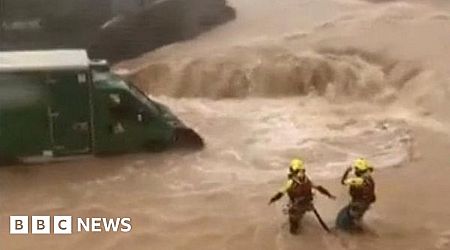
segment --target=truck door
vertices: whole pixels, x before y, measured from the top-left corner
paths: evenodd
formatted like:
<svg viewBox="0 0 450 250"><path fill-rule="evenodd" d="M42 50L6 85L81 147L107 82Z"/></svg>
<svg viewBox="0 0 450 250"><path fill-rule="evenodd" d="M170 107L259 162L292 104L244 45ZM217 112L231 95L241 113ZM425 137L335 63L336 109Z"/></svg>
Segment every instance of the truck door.
<svg viewBox="0 0 450 250"><path fill-rule="evenodd" d="M87 73L67 72L57 72L48 74L47 82L50 92L51 104L48 111L50 127L51 140L53 145L53 151L55 155L66 155L87 153L91 151L91 137L90 130L91 125L89 87L89 83Z"/></svg>

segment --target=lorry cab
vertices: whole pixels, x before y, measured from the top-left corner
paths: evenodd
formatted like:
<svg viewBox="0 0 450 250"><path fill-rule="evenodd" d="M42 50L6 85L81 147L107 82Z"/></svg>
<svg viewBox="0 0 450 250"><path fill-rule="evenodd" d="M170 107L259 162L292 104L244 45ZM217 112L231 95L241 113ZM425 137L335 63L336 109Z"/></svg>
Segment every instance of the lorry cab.
<svg viewBox="0 0 450 250"><path fill-rule="evenodd" d="M86 154L104 155L151 150L160 151L187 139L196 147L203 147L203 140L192 130L187 127L165 106L151 99L136 87L110 71L106 61L91 61L84 50L52 50L48 51L30 51L0 52L0 163L31 156L53 157Z"/></svg>

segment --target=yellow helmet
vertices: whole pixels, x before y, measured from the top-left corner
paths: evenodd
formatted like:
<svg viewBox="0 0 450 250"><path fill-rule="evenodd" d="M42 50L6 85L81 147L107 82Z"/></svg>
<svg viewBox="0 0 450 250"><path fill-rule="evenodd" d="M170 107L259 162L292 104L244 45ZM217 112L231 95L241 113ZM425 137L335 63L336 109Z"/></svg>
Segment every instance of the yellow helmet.
<svg viewBox="0 0 450 250"><path fill-rule="evenodd" d="M305 170L304 163L303 161L297 158L296 158L292 160L290 164L290 170L292 171L296 171Z"/></svg>
<svg viewBox="0 0 450 250"><path fill-rule="evenodd" d="M369 170L372 171L373 169L373 168L366 159L362 158L359 158L354 161L353 166L356 171L359 171L364 172Z"/></svg>

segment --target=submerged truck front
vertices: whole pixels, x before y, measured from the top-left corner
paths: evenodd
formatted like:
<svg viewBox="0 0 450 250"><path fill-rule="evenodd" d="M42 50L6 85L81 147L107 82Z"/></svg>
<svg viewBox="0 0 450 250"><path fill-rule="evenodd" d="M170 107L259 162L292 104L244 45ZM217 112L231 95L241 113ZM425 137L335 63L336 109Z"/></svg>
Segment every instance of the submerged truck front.
<svg viewBox="0 0 450 250"><path fill-rule="evenodd" d="M151 99L140 90L132 84L125 81L120 77L108 71L92 68L94 119L95 138L94 143L97 154L107 154L119 152L149 150L160 151L172 146L183 144L195 147L203 147L203 140L193 130L189 128L181 121L165 106Z"/></svg>

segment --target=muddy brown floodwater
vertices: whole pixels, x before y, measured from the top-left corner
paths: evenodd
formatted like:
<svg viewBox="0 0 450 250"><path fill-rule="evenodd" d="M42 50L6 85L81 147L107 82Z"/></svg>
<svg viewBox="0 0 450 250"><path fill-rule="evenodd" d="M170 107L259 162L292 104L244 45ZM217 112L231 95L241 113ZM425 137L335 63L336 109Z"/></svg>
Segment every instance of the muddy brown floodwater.
<svg viewBox="0 0 450 250"><path fill-rule="evenodd" d="M208 147L198 152L172 151L156 154L142 154L100 159L90 158L54 164L0 168L0 249L193 249L351 249L440 250L450 249L450 110L450 74L448 67L450 60L450 4L446 1L272 0L230 0L230 4L237 9L237 19L189 41L168 46L115 66L119 73L126 74L153 97L167 104L184 120L205 138ZM316 195L317 207L326 222L332 225L337 211L346 204L348 197L345 189L338 184L338 177L353 159L360 156L366 157L375 165L378 200L365 219L371 233L357 236L325 234L311 215L305 217L303 234L292 236L288 232L286 217L282 213L283 201L268 207L268 200L283 182L291 157L301 157L306 161L308 174L316 182L325 186L339 197L335 202ZM129 233L78 233L68 236L11 236L8 231L9 215L70 215L76 217L132 217L133 230Z"/></svg>

